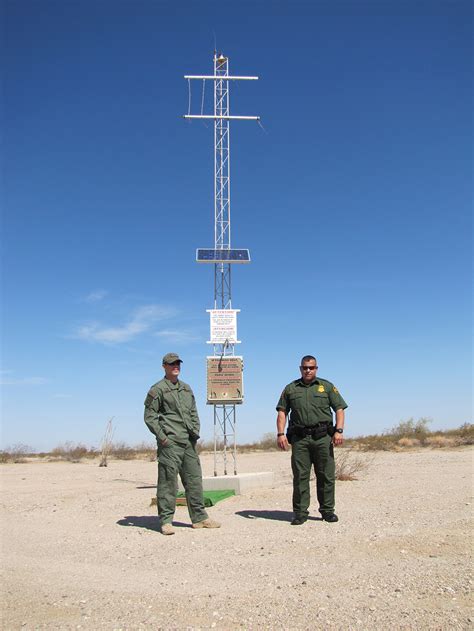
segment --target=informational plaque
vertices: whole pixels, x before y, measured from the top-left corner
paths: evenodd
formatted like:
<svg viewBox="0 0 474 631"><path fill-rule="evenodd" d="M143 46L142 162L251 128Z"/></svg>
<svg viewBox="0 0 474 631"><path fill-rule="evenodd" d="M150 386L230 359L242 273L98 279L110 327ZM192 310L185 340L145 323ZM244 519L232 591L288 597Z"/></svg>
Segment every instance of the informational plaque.
<svg viewBox="0 0 474 631"><path fill-rule="evenodd" d="M237 339L237 313L241 310L235 309L219 309L215 310L207 310L210 314L210 341L207 343L214 344L223 344L227 343L232 344L240 343Z"/></svg>
<svg viewBox="0 0 474 631"><path fill-rule="evenodd" d="M243 358L238 356L229 356L225 357L213 356L207 358L207 404L221 404L225 403L238 404L243 403Z"/></svg>

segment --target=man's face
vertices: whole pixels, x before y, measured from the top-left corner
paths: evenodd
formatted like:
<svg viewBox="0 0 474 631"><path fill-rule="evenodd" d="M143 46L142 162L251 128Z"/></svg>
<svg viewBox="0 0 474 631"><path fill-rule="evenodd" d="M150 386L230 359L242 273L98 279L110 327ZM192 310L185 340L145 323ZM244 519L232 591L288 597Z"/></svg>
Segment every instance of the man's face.
<svg viewBox="0 0 474 631"><path fill-rule="evenodd" d="M181 361L176 361L169 364L162 364L165 371L165 377L174 383L178 379L180 372Z"/></svg>
<svg viewBox="0 0 474 631"><path fill-rule="evenodd" d="M303 379L304 383L311 383L315 379L317 371L317 366L316 362L313 358L312 360L305 360L300 367L301 374Z"/></svg>

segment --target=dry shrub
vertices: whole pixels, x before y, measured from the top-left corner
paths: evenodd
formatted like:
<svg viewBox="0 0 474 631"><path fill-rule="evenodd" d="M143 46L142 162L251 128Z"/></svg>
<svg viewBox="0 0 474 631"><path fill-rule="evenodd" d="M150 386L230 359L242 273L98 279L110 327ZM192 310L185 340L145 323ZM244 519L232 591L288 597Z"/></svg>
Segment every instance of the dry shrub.
<svg viewBox="0 0 474 631"><path fill-rule="evenodd" d="M4 450L0 451L0 463L23 463L27 462L26 457L34 452L33 448L23 444L19 443L7 448Z"/></svg>
<svg viewBox="0 0 474 631"><path fill-rule="evenodd" d="M398 440L397 443L400 447L409 447L407 448L415 447L419 447L420 445L420 440L416 438L411 438L405 437Z"/></svg>
<svg viewBox="0 0 474 631"><path fill-rule="evenodd" d="M130 460L135 458L137 454L135 448L131 447L123 442L118 442L112 444L109 451L110 456L120 460Z"/></svg>
<svg viewBox="0 0 474 631"><path fill-rule="evenodd" d="M156 444L144 442L135 446L136 457L139 459L144 459L150 461L156 461L157 457L157 449Z"/></svg>
<svg viewBox="0 0 474 631"><path fill-rule="evenodd" d="M430 447L435 448L447 448L452 447L457 445L458 443L455 438L452 438L441 435L435 435L433 436L428 436L425 440L425 444Z"/></svg>
<svg viewBox="0 0 474 631"><path fill-rule="evenodd" d="M144 453L146 460L147 460L151 462L156 462L158 458L157 450L158 449L154 448L151 450L145 454Z"/></svg>
<svg viewBox="0 0 474 631"><path fill-rule="evenodd" d="M275 451L279 450L276 438L275 433L271 432L269 433L265 433L259 440L252 443L247 443L238 445L238 449L239 453L242 453L256 451Z"/></svg>
<svg viewBox="0 0 474 631"><path fill-rule="evenodd" d="M144 459L152 461L156 461L156 446L151 443L141 443L132 447L124 442L116 442L114 443L110 443L108 450L108 457L120 460ZM101 466L107 466L106 464Z"/></svg>
<svg viewBox="0 0 474 631"><path fill-rule="evenodd" d="M408 438L415 438L422 442L423 442L425 438L430 432L428 426L433 420L425 417L421 417L416 421L412 418L405 421L401 421L389 431L389 434L397 438L398 439L407 437Z"/></svg>
<svg viewBox="0 0 474 631"><path fill-rule="evenodd" d="M205 452L212 452L214 448L214 443L215 442L211 441L198 440L197 444L196 445L196 449L198 454Z"/></svg>
<svg viewBox="0 0 474 631"><path fill-rule="evenodd" d="M377 434L357 438L356 440L361 450L366 451L392 451L396 449L396 439L392 436L384 434Z"/></svg>
<svg viewBox="0 0 474 631"><path fill-rule="evenodd" d="M208 453L212 453L214 450L214 440L203 441L205 440L199 440L196 445L197 453L199 454L204 452ZM224 444L222 440L217 440L217 451L222 451L224 447ZM232 448L232 446L227 445L227 449Z"/></svg>
<svg viewBox="0 0 474 631"><path fill-rule="evenodd" d="M257 451L277 451L278 449L275 433L270 432L264 434L259 440L249 443L241 443L236 446L238 453L245 453ZM205 440L199 440L197 444L197 449L198 453L208 452L212 453L214 450L214 440L203 441ZM223 451L224 445L222 439L218 439L216 447L217 451ZM229 442L227 445L227 450L233 450L233 442Z"/></svg>
<svg viewBox="0 0 474 631"><path fill-rule="evenodd" d="M97 453L94 448L88 449L84 444L80 443L67 442L56 446L51 452L52 459L63 460L76 463L86 457L95 457Z"/></svg>
<svg viewBox="0 0 474 631"><path fill-rule="evenodd" d="M455 438L457 445L474 445L474 423L465 423L458 428L459 429L450 430L443 432L443 436L444 435Z"/></svg>
<svg viewBox="0 0 474 631"><path fill-rule="evenodd" d="M255 448L259 450L268 451L275 451L279 450L275 434L272 432L268 433L265 433L259 441L255 444Z"/></svg>
<svg viewBox="0 0 474 631"><path fill-rule="evenodd" d="M359 444L361 449L368 451L388 451L397 450L401 447L409 447L422 446L430 433L428 425L432 420L428 418L422 417L415 421L412 417L405 421L401 421L395 426L384 433L366 436L355 439Z"/></svg>
<svg viewBox="0 0 474 631"><path fill-rule="evenodd" d="M108 420L103 438L102 437L101 450L101 455L99 465L99 467L107 467L108 461L108 457L112 446L113 432L114 434L113 420L114 416Z"/></svg>
<svg viewBox="0 0 474 631"><path fill-rule="evenodd" d="M342 481L351 481L359 479L356 475L366 470L373 462L373 456L371 457L363 456L355 450L351 448L343 448L337 450L335 455L336 467L336 479Z"/></svg>

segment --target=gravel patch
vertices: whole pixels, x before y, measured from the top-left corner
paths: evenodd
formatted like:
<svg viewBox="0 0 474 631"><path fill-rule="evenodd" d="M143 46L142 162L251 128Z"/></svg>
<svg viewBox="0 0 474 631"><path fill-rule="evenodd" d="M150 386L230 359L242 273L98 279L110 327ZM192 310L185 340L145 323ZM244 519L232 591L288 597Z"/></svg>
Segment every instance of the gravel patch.
<svg viewBox="0 0 474 631"><path fill-rule="evenodd" d="M289 453L256 453L239 455L238 472L274 471L275 487L232 497L209 509L210 516L222 522L220 530L191 530L186 507L178 507L175 517L176 535L168 538L159 534L155 508L150 506L156 475L156 463L137 461L110 461L108 468L99 468L96 462L72 463L28 463L2 466L2 576L3 606L2 629L83 629L87 630L170 629L474 629L472 606L472 448L454 450L425 450L395 453L360 454L369 462L357 481L336 483L338 524L320 521L313 490L312 516L303 526L291 527L291 477ZM202 460L204 475L212 475L213 457L204 454Z"/></svg>

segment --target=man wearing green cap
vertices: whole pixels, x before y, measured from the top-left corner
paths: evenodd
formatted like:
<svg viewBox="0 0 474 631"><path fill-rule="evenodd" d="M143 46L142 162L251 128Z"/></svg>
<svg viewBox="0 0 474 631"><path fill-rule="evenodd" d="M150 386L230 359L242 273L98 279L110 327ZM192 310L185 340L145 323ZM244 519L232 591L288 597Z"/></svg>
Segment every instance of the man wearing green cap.
<svg viewBox="0 0 474 631"><path fill-rule="evenodd" d="M332 523L337 522L339 517L334 513L335 503L335 465L333 447L341 445L343 441L344 411L347 405L336 387L330 382L317 376L318 365L313 355L306 355L302 358L300 368L301 378L290 383L284 388L277 405L277 442L280 449L287 450L289 441L292 446L291 462L293 474L293 504L294 518L291 525L301 525L308 520L310 499L310 473L313 466L316 474L316 483L319 508L323 520ZM284 431L288 413L290 417L286 438ZM333 412L335 412L335 427L333 427Z"/></svg>
<svg viewBox="0 0 474 631"><path fill-rule="evenodd" d="M163 358L164 378L151 387L145 400L144 420L150 431L156 436L158 448L158 469L157 502L162 534L172 536L175 532L172 522L176 506L177 486L177 477L179 473L185 491L189 514L194 528L217 528L221 525L208 517L204 507L201 467L195 444L199 438L200 424L194 395L189 385L179 380L182 359L175 353L167 353Z"/></svg>

